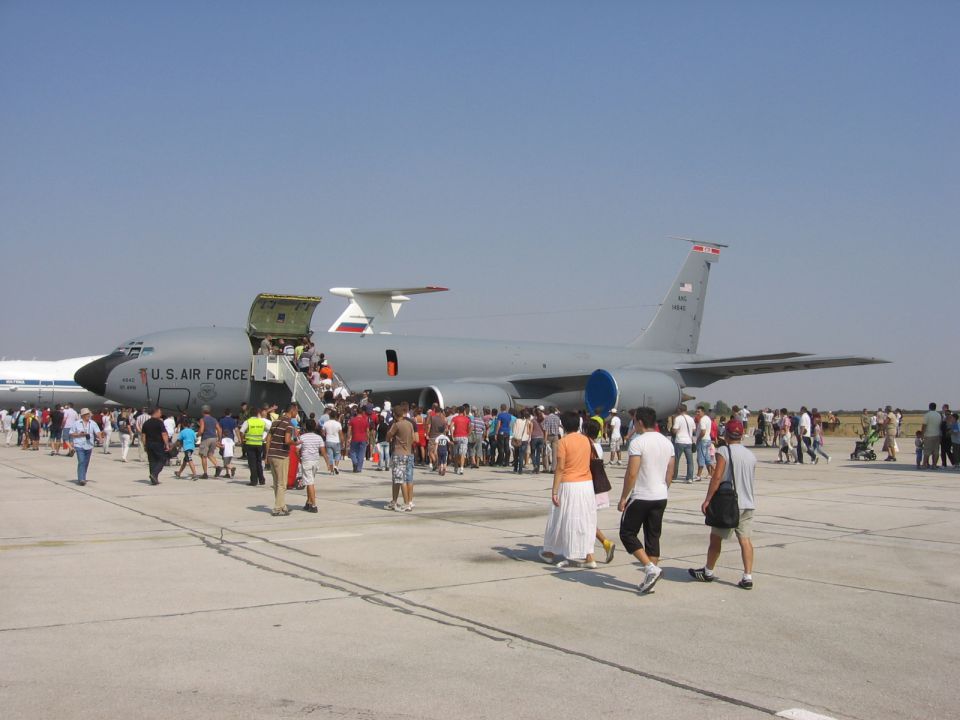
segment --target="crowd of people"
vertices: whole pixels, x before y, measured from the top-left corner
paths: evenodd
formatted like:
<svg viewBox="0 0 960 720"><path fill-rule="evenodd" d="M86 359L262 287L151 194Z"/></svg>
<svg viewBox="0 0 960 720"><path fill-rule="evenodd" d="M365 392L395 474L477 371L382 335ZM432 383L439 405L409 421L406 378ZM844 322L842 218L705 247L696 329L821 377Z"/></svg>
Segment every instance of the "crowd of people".
<svg viewBox="0 0 960 720"><path fill-rule="evenodd" d="M391 474L391 499L384 507L397 512L413 512L415 468L444 475L482 466L510 468L514 474L552 472L551 507L540 558L558 566L598 567L593 548L599 542L609 563L616 547L597 526L597 510L610 506L609 488L598 492L591 462L614 467L627 463L619 502L621 543L645 568L640 592L650 592L659 579L660 540L670 484L678 480L681 460L685 461L685 483L708 480L701 510L706 514L722 487L736 491L739 515L736 525L712 528L704 566L689 572L699 582L712 582L723 539L737 536L745 569L738 585L752 589L753 547L750 538L755 499L756 456L742 444L753 423L754 445L777 448L777 463L831 461L823 446L823 432L831 417L802 406L798 411L763 409L753 418L745 405L715 419L704 406L690 414L684 404L662 424L651 407L632 410L622 420L616 408L607 415L567 412L541 406L530 408L420 407L406 402L374 406L364 394L357 403L341 399L328 403L319 417L304 414L297 405L251 408L246 405L215 417L205 405L198 418L145 409L75 409L71 404L49 409L0 409L0 422L7 444L38 453L45 442L50 454L77 457L77 483L85 486L93 453L110 454L118 435L120 462L127 463L135 447L138 461L147 460L149 483L159 486L161 473L170 466L176 478L236 477L236 458L246 459L250 486L265 486L267 469L272 478L274 517L291 514L285 500L293 461L297 466L296 485L306 491L305 512L317 512L316 483L321 474L339 475L346 457L354 474L363 471L366 461ZM960 466L960 418L948 405L931 403L915 439L917 467ZM863 411L859 422L863 442L884 438L885 460L896 461L903 413L888 406L874 414Z"/></svg>

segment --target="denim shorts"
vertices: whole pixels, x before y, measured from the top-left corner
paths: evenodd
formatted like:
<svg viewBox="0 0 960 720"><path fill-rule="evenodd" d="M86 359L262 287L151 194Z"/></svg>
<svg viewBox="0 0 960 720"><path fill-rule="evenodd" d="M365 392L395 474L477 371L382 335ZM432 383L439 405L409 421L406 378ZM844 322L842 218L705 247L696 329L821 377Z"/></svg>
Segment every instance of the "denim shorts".
<svg viewBox="0 0 960 720"><path fill-rule="evenodd" d="M713 464L710 458L709 450L711 446L711 442L706 440L702 440L698 442L697 449L697 462L698 466L703 467Z"/></svg>
<svg viewBox="0 0 960 720"><path fill-rule="evenodd" d="M329 461L334 462L340 461L342 458L342 452L340 443L328 443L325 444Z"/></svg>

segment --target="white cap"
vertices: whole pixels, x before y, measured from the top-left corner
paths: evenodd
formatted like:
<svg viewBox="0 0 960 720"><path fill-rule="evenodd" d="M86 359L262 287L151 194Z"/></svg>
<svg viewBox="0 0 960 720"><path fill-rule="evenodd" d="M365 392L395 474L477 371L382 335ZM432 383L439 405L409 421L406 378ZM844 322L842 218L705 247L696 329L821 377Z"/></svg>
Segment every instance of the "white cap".
<svg viewBox="0 0 960 720"><path fill-rule="evenodd" d="M537 410L543 411L545 410L545 406L541 405L539 405L538 407L537 405Z"/></svg>
<svg viewBox="0 0 960 720"><path fill-rule="evenodd" d="M612 414L616 414L618 412L616 408L612 408L609 412Z"/></svg>
<svg viewBox="0 0 960 720"><path fill-rule="evenodd" d="M374 412L380 412L381 410L381 408L379 407L375 407L373 408Z"/></svg>

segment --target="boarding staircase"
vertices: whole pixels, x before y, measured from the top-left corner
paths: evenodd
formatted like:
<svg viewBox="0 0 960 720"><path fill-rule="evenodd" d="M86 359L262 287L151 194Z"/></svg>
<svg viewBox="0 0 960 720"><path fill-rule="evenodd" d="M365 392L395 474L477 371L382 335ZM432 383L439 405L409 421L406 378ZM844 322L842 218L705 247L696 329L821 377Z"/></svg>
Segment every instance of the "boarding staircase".
<svg viewBox="0 0 960 720"><path fill-rule="evenodd" d="M311 385L305 374L298 371L288 357L281 355L254 355L251 375L254 381L286 384L291 393L291 400L298 404L299 408L308 416L312 413L317 417L323 415L325 410L323 402ZM335 375L335 381L343 385L342 380Z"/></svg>

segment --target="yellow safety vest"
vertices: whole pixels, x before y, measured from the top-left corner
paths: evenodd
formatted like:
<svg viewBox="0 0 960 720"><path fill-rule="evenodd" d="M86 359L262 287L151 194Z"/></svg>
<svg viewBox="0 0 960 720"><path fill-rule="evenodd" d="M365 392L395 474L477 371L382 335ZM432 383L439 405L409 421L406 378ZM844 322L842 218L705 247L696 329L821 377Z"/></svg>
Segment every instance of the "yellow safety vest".
<svg viewBox="0 0 960 720"><path fill-rule="evenodd" d="M256 417L252 417L247 420L248 429L244 436L244 444L254 446L262 446L264 441L263 438L266 428L266 424L263 418Z"/></svg>

